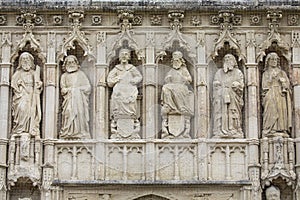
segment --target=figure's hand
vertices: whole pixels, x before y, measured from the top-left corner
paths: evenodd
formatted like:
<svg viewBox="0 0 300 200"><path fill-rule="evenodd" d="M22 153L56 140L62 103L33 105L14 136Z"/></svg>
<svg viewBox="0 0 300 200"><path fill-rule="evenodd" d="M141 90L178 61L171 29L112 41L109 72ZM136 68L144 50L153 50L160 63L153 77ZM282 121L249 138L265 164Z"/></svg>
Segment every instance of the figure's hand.
<svg viewBox="0 0 300 200"><path fill-rule="evenodd" d="M65 88L67 87L61 89L62 96L63 95L64 95L68 93L71 89L69 88Z"/></svg>
<svg viewBox="0 0 300 200"><path fill-rule="evenodd" d="M41 88L43 83L41 81L37 81L39 82L36 82L36 88L39 89Z"/></svg>
<svg viewBox="0 0 300 200"><path fill-rule="evenodd" d="M168 83L172 82L172 76L169 75L165 77L165 82Z"/></svg>
<svg viewBox="0 0 300 200"><path fill-rule="evenodd" d="M222 84L218 81L214 81L213 84L214 87L220 87L221 85Z"/></svg>
<svg viewBox="0 0 300 200"><path fill-rule="evenodd" d="M18 86L20 86L24 85L24 82L22 80L18 80L17 83Z"/></svg>
<svg viewBox="0 0 300 200"><path fill-rule="evenodd" d="M235 80L232 84L232 88L236 88L239 87L240 83L236 81Z"/></svg>

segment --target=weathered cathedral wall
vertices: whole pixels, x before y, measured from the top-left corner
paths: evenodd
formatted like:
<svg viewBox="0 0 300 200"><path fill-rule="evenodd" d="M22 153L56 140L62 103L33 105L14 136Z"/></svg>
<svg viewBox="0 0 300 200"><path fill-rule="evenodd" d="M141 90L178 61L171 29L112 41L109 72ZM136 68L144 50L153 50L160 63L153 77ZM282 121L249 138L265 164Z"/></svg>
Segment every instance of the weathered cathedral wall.
<svg viewBox="0 0 300 200"><path fill-rule="evenodd" d="M210 5L198 2L166 2L162 4L150 2L86 2L74 4L61 2L52 3L40 2L31 3L3 1L0 14L1 55L0 60L0 150L0 199L37 199L58 200L109 199L113 200L154 199L202 200L207 199L266 199L266 193L281 193L281 199L299 199L298 189L300 120L299 115L299 83L300 49L299 6L276 6L276 2L251 2L247 5L231 6L212 1Z"/></svg>

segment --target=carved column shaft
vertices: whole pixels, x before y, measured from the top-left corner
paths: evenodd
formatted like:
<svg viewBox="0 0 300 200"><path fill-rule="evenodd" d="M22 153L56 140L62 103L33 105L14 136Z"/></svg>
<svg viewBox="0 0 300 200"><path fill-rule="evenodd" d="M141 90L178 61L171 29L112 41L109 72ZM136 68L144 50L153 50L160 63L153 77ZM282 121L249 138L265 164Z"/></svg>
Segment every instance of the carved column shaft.
<svg viewBox="0 0 300 200"><path fill-rule="evenodd" d="M149 139L154 139L158 137L157 118L159 114L157 109L159 104L158 103L159 98L157 94L157 66L155 63L155 59L154 36L154 32L149 32L146 36L147 40L146 55L145 73L143 79L145 83L145 98L144 96L145 102L145 114L144 118L146 123L145 134L144 138ZM155 146L153 142L149 142L151 143L146 143L146 166L145 164L146 170L146 176L147 180L154 181L155 177L155 156L154 152L155 150Z"/></svg>
<svg viewBox="0 0 300 200"><path fill-rule="evenodd" d="M1 129L0 134L0 153L1 151L0 160L0 199L6 199L6 190L7 192L6 183L6 176L7 168L6 164L7 158L7 147L8 143L7 138L9 138L9 112L10 108L9 97L10 75L11 71L11 65L10 60L11 54L11 50L10 33L2 33L2 53L1 58L2 62L0 65L0 103L0 108L1 112L0 117L0 125Z"/></svg>
<svg viewBox="0 0 300 200"><path fill-rule="evenodd" d="M52 139L57 137L56 118L56 95L58 91L57 82L57 74L56 53L56 42L55 33L49 33L48 36L47 62L45 65L46 73L45 82L44 80L45 88L45 99L48 99L45 103L45 107L44 118L45 126L44 134L43 138L48 139Z"/></svg>
<svg viewBox="0 0 300 200"><path fill-rule="evenodd" d="M257 64L255 58L256 53L255 50L256 46L255 41L255 36L254 32L246 32L247 48L246 47L247 55L247 65L246 63L248 77L247 78L248 82L246 83L248 92L248 109L247 107L248 115L248 124L246 124L247 129L245 136L251 139L251 141L249 144L249 154L251 155L249 159L249 167L248 171L249 177L252 183L251 192L251 198L257 200L261 199L260 173L259 158L259 145L258 114L258 109L257 99L259 98L258 93L258 71Z"/></svg>
<svg viewBox="0 0 300 200"><path fill-rule="evenodd" d="M209 117L208 108L208 103L207 98L208 100L207 85L207 67L206 58L205 37L205 33L203 32L198 32L197 35L198 44L197 49L197 63L196 70L197 68L196 74L197 80L196 84L197 90L197 99L195 102L195 130L198 130L195 134L196 139L197 138L205 138L209 137L208 132L209 120L208 115Z"/></svg>
<svg viewBox="0 0 300 200"><path fill-rule="evenodd" d="M293 130L294 130L295 143L296 147L295 152L300 152L300 53L300 32L292 32L292 62L293 72L292 76L293 94L294 100L293 98L294 104L294 126ZM296 154L296 161L295 165L296 169L296 172L299 177L300 169L300 153Z"/></svg>
<svg viewBox="0 0 300 200"><path fill-rule="evenodd" d="M97 43L96 78L97 81L96 86L96 90L95 92L96 96L95 117L96 115L95 131L96 135L95 133L94 138L101 141L96 145L96 161L100 168L96 171L96 176L100 180L104 180L105 174L104 175L105 157L105 143L102 141L110 136L106 133L108 133L109 127L108 107L108 103L106 97L107 93L106 78L108 71L108 66L106 58L106 32L99 32L97 35Z"/></svg>

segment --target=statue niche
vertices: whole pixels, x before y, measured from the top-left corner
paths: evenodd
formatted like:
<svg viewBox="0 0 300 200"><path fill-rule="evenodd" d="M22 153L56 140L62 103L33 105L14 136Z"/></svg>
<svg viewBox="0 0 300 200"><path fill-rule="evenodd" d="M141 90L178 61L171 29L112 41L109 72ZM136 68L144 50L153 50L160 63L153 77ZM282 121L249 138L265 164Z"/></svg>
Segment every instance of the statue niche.
<svg viewBox="0 0 300 200"><path fill-rule="evenodd" d="M65 58L63 65L63 69L66 71L62 74L60 82L61 92L63 98L62 107L62 122L60 134L60 138L67 139L85 139L90 138L89 123L89 98L91 91L91 86L89 81L87 77L84 72L80 70L80 66L77 57L73 55L70 55Z"/></svg>
<svg viewBox="0 0 300 200"><path fill-rule="evenodd" d="M281 69L279 56L274 52L268 54L265 60L265 66L264 71L262 77L262 95L263 117L263 129L262 133L263 137L271 137L276 136L289 137L290 132L292 127L292 110L291 95L290 82L286 72Z"/></svg>
<svg viewBox="0 0 300 200"><path fill-rule="evenodd" d="M12 99L12 134L9 143L9 156L8 181L11 186L14 186L19 177L29 177L34 184L38 184L40 180L40 153L41 149L40 132L40 124L42 115L41 110L41 100L40 98L43 84L40 77L42 68L34 63L44 63L38 57L34 57L38 54L28 47L28 51L22 51L16 63L16 70L11 79L11 85L13 94Z"/></svg>
<svg viewBox="0 0 300 200"><path fill-rule="evenodd" d="M243 97L244 83L244 76L242 72L238 69L238 65L235 57L231 54L226 54L223 59L223 64L222 69L219 69L216 73L213 82L213 133L214 137L221 138L243 138L242 123L242 109L244 105Z"/></svg>
<svg viewBox="0 0 300 200"><path fill-rule="evenodd" d="M188 88L192 82L192 78L186 66L185 61L183 58L183 54L179 51L175 51L172 55L172 68L166 75L164 81L165 83L162 88L161 99L162 108L161 112L162 118L162 133L161 138L190 138L190 122L191 118L194 114L194 93Z"/></svg>
<svg viewBox="0 0 300 200"><path fill-rule="evenodd" d="M118 64L108 73L107 80L108 86L113 88L110 105L111 121L111 139L139 139L140 125L137 112L137 104L138 90L137 85L142 81L142 77L141 73L137 70L135 66L129 63L131 57L129 49L121 49L119 53L119 58L120 64Z"/></svg>

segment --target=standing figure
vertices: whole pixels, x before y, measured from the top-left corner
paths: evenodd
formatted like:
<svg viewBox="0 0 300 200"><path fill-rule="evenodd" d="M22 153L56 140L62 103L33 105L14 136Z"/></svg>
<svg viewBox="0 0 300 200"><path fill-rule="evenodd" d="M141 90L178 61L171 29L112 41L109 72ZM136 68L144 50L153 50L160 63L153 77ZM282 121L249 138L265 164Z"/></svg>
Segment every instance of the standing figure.
<svg viewBox="0 0 300 200"><path fill-rule="evenodd" d="M270 136L278 134L288 137L288 135L292 126L292 113L290 84L289 80L285 72L281 70L279 56L275 53L269 53L266 58L265 65L265 71L262 78L262 91L263 119L263 136Z"/></svg>
<svg viewBox="0 0 300 200"><path fill-rule="evenodd" d="M23 133L38 137L39 139L40 135L39 126L41 118L40 96L42 89L42 83L40 79L40 67L34 65L34 58L31 54L27 52L23 52L19 58L19 63L16 71L12 77L11 86L13 89L13 99L12 108L13 124L12 131L14 135L19 135Z"/></svg>
<svg viewBox="0 0 300 200"><path fill-rule="evenodd" d="M63 97L62 110L62 124L60 134L60 138L69 139L81 139L90 138L89 125L89 98L91 91L91 86L89 81L87 77L84 72L80 70L80 66L78 61L76 57L72 55L68 55L63 64L63 68L65 69L65 73L62 74L60 84L61 89L61 93Z"/></svg>
<svg viewBox="0 0 300 200"><path fill-rule="evenodd" d="M165 83L162 88L161 102L162 106L162 116L163 120L162 125L162 138L190 138L189 131L190 133L190 119L194 112L194 95L192 91L188 87L192 81L192 78L186 66L185 61L181 52L175 51L172 55L172 68L167 74L165 78Z"/></svg>
<svg viewBox="0 0 300 200"><path fill-rule="evenodd" d="M242 109L244 104L243 99L244 81L244 77L242 72L238 69L238 65L235 58L232 54L226 54L223 59L223 69L219 69L216 73L213 82L213 112L214 116L213 133L215 137L228 138L243 138L242 125Z"/></svg>
<svg viewBox="0 0 300 200"><path fill-rule="evenodd" d="M139 133L140 129L140 125L138 117L137 108L137 99L138 93L137 84L142 81L142 76L135 66L129 64L130 56L130 50L126 49L122 49L119 53L119 58L120 64L116 65L109 73L107 79L108 86L113 88L111 99L111 130L112 135L111 136L112 139L135 139L140 138Z"/></svg>
<svg viewBox="0 0 300 200"><path fill-rule="evenodd" d="M267 187L265 194L266 192L266 200L280 200L280 190L276 187L272 186L268 188Z"/></svg>

